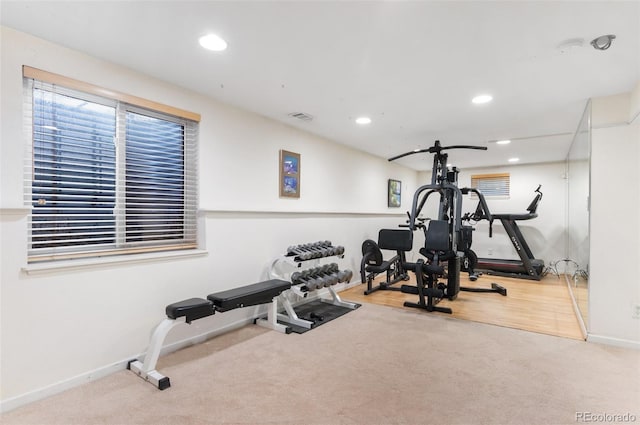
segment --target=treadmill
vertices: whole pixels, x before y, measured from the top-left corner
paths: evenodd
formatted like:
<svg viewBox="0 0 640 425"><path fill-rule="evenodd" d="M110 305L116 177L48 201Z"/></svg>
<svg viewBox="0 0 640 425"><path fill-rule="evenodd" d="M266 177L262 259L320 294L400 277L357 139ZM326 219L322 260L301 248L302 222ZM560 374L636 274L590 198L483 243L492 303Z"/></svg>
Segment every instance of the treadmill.
<svg viewBox="0 0 640 425"><path fill-rule="evenodd" d="M536 259L527 243L518 226L516 221L529 220L537 217L537 210L539 203L542 198L541 185L535 190L536 195L530 204L527 209L527 213L521 214L491 214L492 219L499 219L508 235L510 240L519 256L520 260L499 259L491 258L478 258L474 268L487 274L501 276L535 280L541 280L544 269L544 260ZM490 238L492 235L492 229L490 223Z"/></svg>

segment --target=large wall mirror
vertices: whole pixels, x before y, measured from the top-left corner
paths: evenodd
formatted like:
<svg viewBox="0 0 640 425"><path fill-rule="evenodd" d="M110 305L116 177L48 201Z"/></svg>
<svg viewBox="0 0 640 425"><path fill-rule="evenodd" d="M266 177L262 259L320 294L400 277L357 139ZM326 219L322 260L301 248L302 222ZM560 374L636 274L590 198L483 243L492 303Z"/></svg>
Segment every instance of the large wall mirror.
<svg viewBox="0 0 640 425"><path fill-rule="evenodd" d="M568 181L567 235L567 259L565 271L569 286L573 294L582 323L584 332L588 332L588 322L589 250L589 213L590 191L590 164L591 142L591 102L589 101L586 107L573 140L566 162Z"/></svg>

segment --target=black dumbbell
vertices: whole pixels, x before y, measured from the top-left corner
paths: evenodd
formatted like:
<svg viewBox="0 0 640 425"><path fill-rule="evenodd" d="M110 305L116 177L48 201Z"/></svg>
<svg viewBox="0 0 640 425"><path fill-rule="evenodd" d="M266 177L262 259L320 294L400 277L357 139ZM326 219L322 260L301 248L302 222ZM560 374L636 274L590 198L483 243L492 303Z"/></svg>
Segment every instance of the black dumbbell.
<svg viewBox="0 0 640 425"><path fill-rule="evenodd" d="M322 253L322 246L319 244L322 242L314 242L316 243L311 243L303 244L303 249L304 249L310 252L312 256L312 258L319 258L323 256Z"/></svg>
<svg viewBox="0 0 640 425"><path fill-rule="evenodd" d="M315 274L320 276L325 279L325 287L331 286L339 283L340 276L338 275L339 267L335 262L331 264L326 264L315 269L319 269Z"/></svg>
<svg viewBox="0 0 640 425"><path fill-rule="evenodd" d="M335 273L328 272L326 273L322 273L320 276L323 281L325 287L328 287L334 285L338 283L339 279L338 275Z"/></svg>
<svg viewBox="0 0 640 425"><path fill-rule="evenodd" d="M333 247L331 241L326 240L324 241L318 241L314 243L304 245L305 247L313 250L318 252L318 257L330 256L333 251Z"/></svg>
<svg viewBox="0 0 640 425"><path fill-rule="evenodd" d="M313 251L300 245L292 246L287 248L287 256L296 256L296 260L303 261L310 260L318 257L315 251Z"/></svg>
<svg viewBox="0 0 640 425"><path fill-rule="evenodd" d="M317 278L316 285L322 283L324 287L328 287L334 285L339 282L340 277L337 273L339 269L337 263L327 264L317 267L305 270L308 272L308 276Z"/></svg>
<svg viewBox="0 0 640 425"><path fill-rule="evenodd" d="M312 244L311 248L314 249L317 254L317 258L329 256L328 252L331 246L331 242L329 241L319 241Z"/></svg>
<svg viewBox="0 0 640 425"><path fill-rule="evenodd" d="M326 256L330 256L341 255L343 252L344 254L344 247L340 246L332 246L326 248Z"/></svg>
<svg viewBox="0 0 640 425"><path fill-rule="evenodd" d="M319 320L317 321L322 321L324 320L324 316L318 314L314 312L313 311L310 315L310 318L314 320L312 321Z"/></svg>
<svg viewBox="0 0 640 425"><path fill-rule="evenodd" d="M307 290L312 291L324 287L325 281L307 273L306 274L307 270L302 272L295 272L291 275L291 279L292 283L296 285L301 284L305 286Z"/></svg>
<svg viewBox="0 0 640 425"><path fill-rule="evenodd" d="M310 268L306 270L309 274L310 276L317 277L320 273L322 269L321 265L320 267L316 267Z"/></svg>
<svg viewBox="0 0 640 425"><path fill-rule="evenodd" d="M349 283L353 277L353 271L349 269L345 270L346 273L345 280L342 282Z"/></svg>
<svg viewBox="0 0 640 425"><path fill-rule="evenodd" d="M345 270L338 272L339 281L340 283L345 282L350 282L353 276L353 272L352 271L347 269L348 270Z"/></svg>
<svg viewBox="0 0 640 425"><path fill-rule="evenodd" d="M331 256L338 255L343 252L344 252L344 248L339 246L328 246L330 247L325 247L323 251L324 256Z"/></svg>
<svg viewBox="0 0 640 425"><path fill-rule="evenodd" d="M306 256L306 252L302 251L297 245L295 246L289 246L287 249L287 256L295 256L298 258L296 259L304 259L300 257Z"/></svg>

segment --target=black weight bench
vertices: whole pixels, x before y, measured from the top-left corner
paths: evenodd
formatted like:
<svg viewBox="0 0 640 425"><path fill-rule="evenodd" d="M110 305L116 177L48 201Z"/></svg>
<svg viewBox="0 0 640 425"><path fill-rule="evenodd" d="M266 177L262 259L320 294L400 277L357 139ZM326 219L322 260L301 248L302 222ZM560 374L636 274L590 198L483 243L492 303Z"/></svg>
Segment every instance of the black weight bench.
<svg viewBox="0 0 640 425"><path fill-rule="evenodd" d="M197 298L191 298L167 305L165 309L167 318L162 321L154 330L143 362L139 360L133 360L128 363L128 368L142 378L155 385L158 389L163 390L170 387L170 379L156 371L156 365L166 336L173 327L183 323L189 324L193 321L213 315L217 312L221 313L239 308L264 304L271 304L267 319L256 319L255 324L285 333L291 332L289 327L277 323L277 298L282 292L291 288L291 282L277 279L273 279L208 295L207 299Z"/></svg>
<svg viewBox="0 0 640 425"><path fill-rule="evenodd" d="M223 312L238 308L269 303L272 299L291 287L291 282L276 279L261 282L208 295L207 300L212 302L216 311Z"/></svg>

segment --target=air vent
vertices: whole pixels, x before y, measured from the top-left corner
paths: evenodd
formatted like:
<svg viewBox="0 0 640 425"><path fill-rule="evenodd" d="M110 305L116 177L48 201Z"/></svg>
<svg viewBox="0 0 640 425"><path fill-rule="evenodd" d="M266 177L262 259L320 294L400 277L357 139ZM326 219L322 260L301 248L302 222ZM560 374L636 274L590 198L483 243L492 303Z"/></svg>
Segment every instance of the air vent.
<svg viewBox="0 0 640 425"><path fill-rule="evenodd" d="M313 117L312 116L305 113L299 112L295 112L297 113L293 113L287 114L290 116L297 119L304 121L309 121L313 120Z"/></svg>

